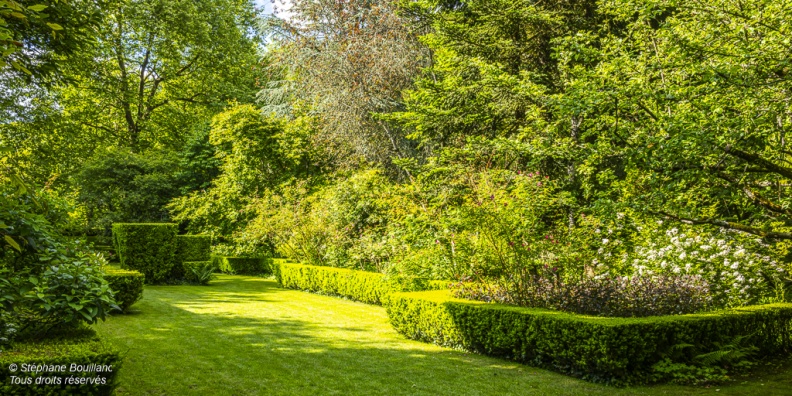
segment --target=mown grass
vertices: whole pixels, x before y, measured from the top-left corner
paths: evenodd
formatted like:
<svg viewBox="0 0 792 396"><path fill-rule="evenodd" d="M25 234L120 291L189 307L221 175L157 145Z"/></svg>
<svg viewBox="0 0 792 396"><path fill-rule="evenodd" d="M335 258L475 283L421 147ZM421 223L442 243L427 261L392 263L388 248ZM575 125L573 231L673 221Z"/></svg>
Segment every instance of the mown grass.
<svg viewBox="0 0 792 396"><path fill-rule="evenodd" d="M708 387L657 386L634 388L616 388L590 383L552 372L506 361L408 340L394 331L383 308L331 297L277 288L275 281L252 277L222 275L209 286L168 286L146 287L143 300L134 306L131 314L115 316L96 326L98 332L121 348L127 354L120 374L122 384L117 393L122 395L517 395L792 395L792 367L787 365L726 386Z"/></svg>

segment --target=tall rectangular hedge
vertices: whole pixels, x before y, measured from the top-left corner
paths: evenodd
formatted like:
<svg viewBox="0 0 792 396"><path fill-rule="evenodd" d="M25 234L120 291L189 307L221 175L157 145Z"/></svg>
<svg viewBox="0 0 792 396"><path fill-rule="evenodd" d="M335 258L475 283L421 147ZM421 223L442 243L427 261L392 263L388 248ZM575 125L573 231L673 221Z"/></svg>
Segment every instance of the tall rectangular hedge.
<svg viewBox="0 0 792 396"><path fill-rule="evenodd" d="M181 279L190 276L182 263L189 262L203 262L211 260L211 236L205 235L176 235L175 240L176 258L180 265L174 265L169 277L172 279Z"/></svg>
<svg viewBox="0 0 792 396"><path fill-rule="evenodd" d="M139 271L144 274L146 282L152 284L162 283L170 279L174 266L180 266L181 261L176 256L176 237L178 230L177 224L167 223L115 223L112 227L114 245L122 268Z"/></svg>
<svg viewBox="0 0 792 396"><path fill-rule="evenodd" d="M505 357L579 376L589 380L619 384L652 382L652 369L675 344L693 344L707 351L717 349L716 343L726 344L738 336L749 336L751 343L758 347L761 356L792 352L792 304L772 304L699 314L638 318L611 318L586 316L541 309L526 308L456 299L447 290L391 294L385 305L392 325L401 333L410 338L445 346L461 348L489 355Z"/></svg>

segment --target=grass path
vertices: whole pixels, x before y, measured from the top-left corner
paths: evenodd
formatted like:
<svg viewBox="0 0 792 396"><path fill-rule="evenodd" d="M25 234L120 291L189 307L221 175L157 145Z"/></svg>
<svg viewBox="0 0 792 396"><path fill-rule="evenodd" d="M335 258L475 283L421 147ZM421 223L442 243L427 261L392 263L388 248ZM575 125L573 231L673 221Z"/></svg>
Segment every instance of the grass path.
<svg viewBox="0 0 792 396"><path fill-rule="evenodd" d="M383 308L326 296L281 289L272 280L250 277L222 275L209 286L169 286L147 287L142 300L134 306L131 314L113 317L96 326L98 332L127 353L120 375L122 383L116 394L123 395L517 395L737 395L754 394L763 396L792 394L792 369L767 374L762 378L725 387L707 388L669 386L620 389L593 384L555 373L498 359L448 349L405 339L393 330Z"/></svg>

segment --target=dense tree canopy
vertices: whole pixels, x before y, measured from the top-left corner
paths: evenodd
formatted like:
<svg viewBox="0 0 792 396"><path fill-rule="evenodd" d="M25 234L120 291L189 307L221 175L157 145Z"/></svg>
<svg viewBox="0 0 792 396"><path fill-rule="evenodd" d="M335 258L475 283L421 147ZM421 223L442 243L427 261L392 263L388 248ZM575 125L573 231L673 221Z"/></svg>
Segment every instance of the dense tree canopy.
<svg viewBox="0 0 792 396"><path fill-rule="evenodd" d="M792 2L767 0L715 1L647 0L603 1L414 0L291 1L287 18L261 17L251 2L239 0L113 0L108 2L28 5L2 33L24 45L3 55L28 69L5 67L6 99L0 100L0 143L9 153L0 164L73 206L69 222L94 234L119 221L179 221L184 229L214 235L216 253L285 256L310 263L382 271L394 277L460 278L500 287L487 292L511 294L503 301L532 301L533 285L559 285L616 276L675 278L689 275L692 284L708 288L717 304L729 306L782 300L788 286L792 251L792 159L786 135L792 124L789 38L792 28ZM58 78L43 78L46 64L56 65ZM74 12L86 17L62 24L57 19ZM5 1L0 17L10 20L13 2Z"/></svg>

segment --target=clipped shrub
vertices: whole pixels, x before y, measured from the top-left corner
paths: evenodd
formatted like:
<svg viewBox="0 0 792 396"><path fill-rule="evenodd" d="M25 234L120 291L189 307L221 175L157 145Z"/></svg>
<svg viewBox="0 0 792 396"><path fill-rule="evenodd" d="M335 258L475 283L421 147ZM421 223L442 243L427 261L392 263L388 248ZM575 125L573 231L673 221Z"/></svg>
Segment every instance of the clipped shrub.
<svg viewBox="0 0 792 396"><path fill-rule="evenodd" d="M282 287L309 291L317 293L347 297L353 300L373 304L381 304L386 295L392 292L391 286L385 279L384 274L331 267L326 267L297 264L281 263L277 276L278 281Z"/></svg>
<svg viewBox="0 0 792 396"><path fill-rule="evenodd" d="M710 308L712 303L708 284L702 277L693 275L669 276L655 276L607 277L586 279L582 281L566 283L561 281L560 277L534 276L531 282L520 283L521 288L516 290L497 285L478 283L461 282L455 285L454 295L461 298L518 305L526 307L545 308L581 314L614 317L638 317L695 313Z"/></svg>
<svg viewBox="0 0 792 396"><path fill-rule="evenodd" d="M184 279L188 282L201 285L205 285L215 278L214 272L216 271L217 267L214 261L208 260L210 261L195 261L182 263L184 275Z"/></svg>
<svg viewBox="0 0 792 396"><path fill-rule="evenodd" d="M9 396L56 395L111 395L118 384L117 376L121 365L121 353L108 343L101 340L92 331L86 330L81 334L68 337L15 343L12 348L0 354L0 394ZM43 371L44 364L55 371ZM16 365L16 372L9 369L12 364ZM12 376L17 378L12 382Z"/></svg>
<svg viewBox="0 0 792 396"><path fill-rule="evenodd" d="M240 275L258 275L271 274L272 272L270 265L272 259L264 258L236 257L213 256L212 260L220 271L224 273Z"/></svg>
<svg viewBox="0 0 792 396"><path fill-rule="evenodd" d="M143 290L145 279L144 275L137 271L133 271L111 268L105 268L103 276L110 286L114 294L115 301L122 311L126 313L130 307L142 298Z"/></svg>
<svg viewBox="0 0 792 396"><path fill-rule="evenodd" d="M178 229L177 224L167 223L141 223L137 224L125 223L117 223L112 226L114 244L122 268L138 271L145 275L145 281L150 284L164 283L170 279L173 268L178 262L176 257L175 240Z"/></svg>
<svg viewBox="0 0 792 396"><path fill-rule="evenodd" d="M211 236L205 235L176 235L176 251L177 259L186 262L206 261L211 260Z"/></svg>
<svg viewBox="0 0 792 396"><path fill-rule="evenodd" d="M323 294L340 296L365 303L382 305L391 293L407 290L446 290L451 282L447 281L418 279L407 282L378 273L333 267L315 266L291 263L283 259L273 259L272 270L281 287L308 291Z"/></svg>
<svg viewBox="0 0 792 396"><path fill-rule="evenodd" d="M175 238L175 245L176 253L175 258L177 262L199 262L211 260L211 236L205 235L177 235ZM169 278L173 280L184 279L189 281L190 274L187 274L185 265L174 265L170 274Z"/></svg>
<svg viewBox="0 0 792 396"><path fill-rule="evenodd" d="M736 336L747 337L759 357L788 352L792 346L792 304L774 304L695 314L641 318L610 318L586 316L536 308L526 308L452 298L451 291L427 291L421 292L391 294L385 304L392 325L401 333L410 338L450 347L462 348L483 354L510 358L523 362L560 371L594 381L621 385L652 382L663 378L652 368L672 352L676 346L684 344L696 345L700 351L715 351L719 345L730 343Z"/></svg>

